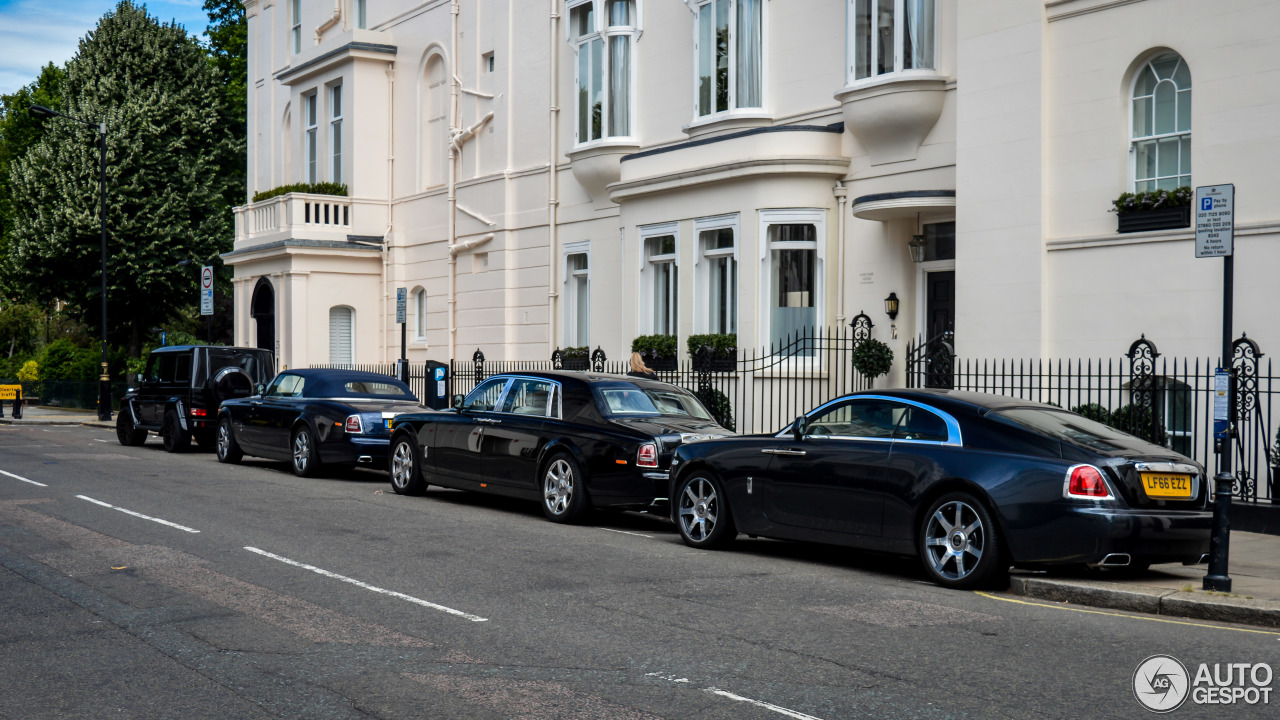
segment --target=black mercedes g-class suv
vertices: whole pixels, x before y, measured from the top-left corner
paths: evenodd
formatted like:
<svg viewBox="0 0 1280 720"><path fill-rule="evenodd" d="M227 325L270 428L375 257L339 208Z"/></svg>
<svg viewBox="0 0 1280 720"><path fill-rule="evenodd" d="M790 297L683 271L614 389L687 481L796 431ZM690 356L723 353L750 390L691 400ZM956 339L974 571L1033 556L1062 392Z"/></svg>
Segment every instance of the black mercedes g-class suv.
<svg viewBox="0 0 1280 720"><path fill-rule="evenodd" d="M275 377L275 363L272 353L264 349L217 346L168 346L151 351L144 373L130 377L130 387L122 398L117 419L117 437L122 445L138 446L145 442L149 431L158 431L168 452L186 451L193 438L203 450L213 447L219 405L224 399L251 396Z"/></svg>

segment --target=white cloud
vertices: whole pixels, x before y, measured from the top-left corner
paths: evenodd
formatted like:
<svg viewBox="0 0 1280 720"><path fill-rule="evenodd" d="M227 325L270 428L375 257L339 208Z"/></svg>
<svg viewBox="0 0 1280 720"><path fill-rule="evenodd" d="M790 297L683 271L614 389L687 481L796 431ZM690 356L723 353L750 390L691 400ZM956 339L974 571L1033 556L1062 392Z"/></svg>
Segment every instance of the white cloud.
<svg viewBox="0 0 1280 720"><path fill-rule="evenodd" d="M43 66L50 62L61 65L76 53L80 39L96 26L101 16L115 8L118 0L0 0L0 94L10 93L35 80ZM145 3L149 13L164 23L174 19L192 35L201 36L207 26L207 17L202 9L203 0L155 0Z"/></svg>

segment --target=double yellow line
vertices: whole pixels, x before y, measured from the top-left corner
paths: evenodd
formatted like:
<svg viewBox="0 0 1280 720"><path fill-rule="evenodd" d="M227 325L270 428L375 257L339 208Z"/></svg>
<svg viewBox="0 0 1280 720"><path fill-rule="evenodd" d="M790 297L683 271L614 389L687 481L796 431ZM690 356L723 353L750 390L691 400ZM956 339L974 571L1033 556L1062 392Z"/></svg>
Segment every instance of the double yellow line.
<svg viewBox="0 0 1280 720"><path fill-rule="evenodd" d="M1280 636L1280 632L1192 622L1164 618L1087 609L1052 603L1033 602L1004 597L976 590L974 594L987 598L1011 603L1091 614L1100 615L1194 627L1276 636Z"/></svg>

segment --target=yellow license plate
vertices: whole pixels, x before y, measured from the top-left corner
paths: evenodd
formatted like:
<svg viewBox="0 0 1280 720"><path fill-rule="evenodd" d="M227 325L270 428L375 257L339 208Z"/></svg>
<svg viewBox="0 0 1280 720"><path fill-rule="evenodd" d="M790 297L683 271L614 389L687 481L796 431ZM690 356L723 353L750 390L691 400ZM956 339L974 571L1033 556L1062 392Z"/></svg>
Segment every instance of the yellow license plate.
<svg viewBox="0 0 1280 720"><path fill-rule="evenodd" d="M386 419L385 420L385 424L387 429L391 429L393 420L394 419L388 418Z"/></svg>
<svg viewBox="0 0 1280 720"><path fill-rule="evenodd" d="M1141 473L1144 489L1148 497L1165 498L1192 498L1192 476L1177 474Z"/></svg>

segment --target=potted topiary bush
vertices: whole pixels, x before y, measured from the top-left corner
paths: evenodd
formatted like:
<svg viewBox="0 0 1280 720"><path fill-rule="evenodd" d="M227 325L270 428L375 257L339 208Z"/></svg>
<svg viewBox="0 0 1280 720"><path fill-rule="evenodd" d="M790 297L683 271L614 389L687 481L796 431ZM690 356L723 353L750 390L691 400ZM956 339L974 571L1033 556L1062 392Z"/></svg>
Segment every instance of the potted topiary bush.
<svg viewBox="0 0 1280 720"><path fill-rule="evenodd" d="M693 362L695 369L709 371L732 371L736 369L737 359L737 343L736 334L703 334L690 336L687 340L687 348L689 355Z"/></svg>
<svg viewBox="0 0 1280 720"><path fill-rule="evenodd" d="M1194 195L1192 188L1184 186L1171 190L1158 190L1135 193L1124 192L1113 203L1113 210L1118 216L1118 233L1127 233L1168 229L1185 228L1190 226L1190 210Z"/></svg>
<svg viewBox="0 0 1280 720"><path fill-rule="evenodd" d="M647 366L653 370L675 370L677 365L677 338L673 335L643 335L635 338L632 343L631 350L639 353Z"/></svg>
<svg viewBox="0 0 1280 720"><path fill-rule="evenodd" d="M852 354L852 363L855 370L865 377L870 383L877 377L887 374L891 369L894 355L892 349L885 343L874 338L870 338L858 343Z"/></svg>
<svg viewBox="0 0 1280 720"><path fill-rule="evenodd" d="M710 386L704 386L695 393L695 395L719 425L732 432L736 430L731 403L727 396L719 390Z"/></svg>

